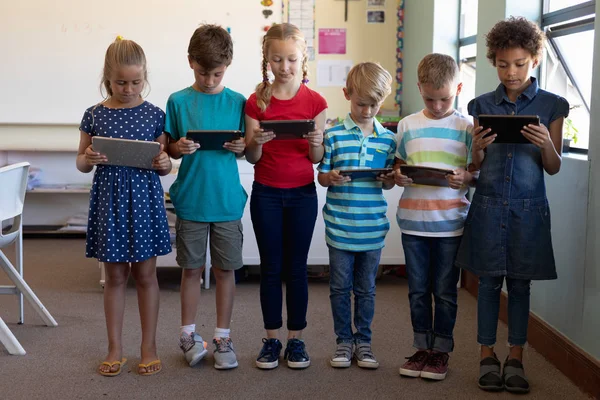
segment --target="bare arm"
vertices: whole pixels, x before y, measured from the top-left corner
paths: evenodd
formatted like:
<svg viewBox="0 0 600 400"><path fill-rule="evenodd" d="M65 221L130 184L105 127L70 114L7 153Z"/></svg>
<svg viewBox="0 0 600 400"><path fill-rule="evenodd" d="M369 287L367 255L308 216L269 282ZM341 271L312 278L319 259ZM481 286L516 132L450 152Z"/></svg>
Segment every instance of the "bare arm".
<svg viewBox="0 0 600 400"><path fill-rule="evenodd" d="M154 158L153 163L153 167L157 172L160 176L168 175L172 168L172 164L169 155L164 151L167 146L168 136L164 133L155 140L155 141L161 144L160 149L160 153Z"/></svg>
<svg viewBox="0 0 600 400"><path fill-rule="evenodd" d="M247 115L245 117L245 125L246 129L245 134L245 143L246 147L245 150L246 159L252 164L256 164L262 156L262 145L273 139L275 136L273 132L266 132L260 128L259 121Z"/></svg>
<svg viewBox="0 0 600 400"><path fill-rule="evenodd" d="M77 157L76 158L76 166L78 170L84 173L88 173L91 172L94 166L106 160L105 156L97 152L93 151L91 144L92 144L91 136L83 131L80 131L80 140Z"/></svg>
<svg viewBox="0 0 600 400"><path fill-rule="evenodd" d="M326 109L321 112L314 118L315 122L315 130L306 136L309 142L309 158L313 164L319 163L323 157L324 153L323 137L323 133L325 128L326 114Z"/></svg>
<svg viewBox="0 0 600 400"><path fill-rule="evenodd" d="M542 163L545 171L550 175L558 173L561 167L562 157L562 148L563 126L564 118L562 117L550 123L549 128L542 124L538 126L534 125L528 125L521 131L526 138L532 143L541 149L542 159Z"/></svg>

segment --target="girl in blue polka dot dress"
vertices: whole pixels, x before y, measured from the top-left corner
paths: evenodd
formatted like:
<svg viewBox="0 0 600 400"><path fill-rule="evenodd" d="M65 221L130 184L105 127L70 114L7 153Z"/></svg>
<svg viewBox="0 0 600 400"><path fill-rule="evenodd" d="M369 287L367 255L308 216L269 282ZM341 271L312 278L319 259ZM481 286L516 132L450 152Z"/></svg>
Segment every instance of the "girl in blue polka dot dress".
<svg viewBox="0 0 600 400"><path fill-rule="evenodd" d="M105 101L86 109L80 127L80 142L76 163L78 170L88 173L96 166L91 192L86 245L86 256L97 259L105 264L106 277L104 292L104 305L108 337L108 354L99 367L99 373L106 376L114 376L120 374L126 361L122 354L122 331L127 283L130 271L135 278L142 329L141 358L137 371L142 375L155 374L161 370L161 364L156 352L156 333L159 305L159 289L156 274L156 256L168 254L171 250L168 224L164 204L164 194L159 175L167 175L172 167L170 159L163 150L166 143L166 136L163 131L165 114L161 109L143 100L141 94L147 81L146 59L142 48L135 42L119 38L107 48L104 66L102 83L107 93ZM93 136L107 137L160 142L162 151L154 158L152 170L104 164L107 160L106 156L92 150L91 141Z"/></svg>

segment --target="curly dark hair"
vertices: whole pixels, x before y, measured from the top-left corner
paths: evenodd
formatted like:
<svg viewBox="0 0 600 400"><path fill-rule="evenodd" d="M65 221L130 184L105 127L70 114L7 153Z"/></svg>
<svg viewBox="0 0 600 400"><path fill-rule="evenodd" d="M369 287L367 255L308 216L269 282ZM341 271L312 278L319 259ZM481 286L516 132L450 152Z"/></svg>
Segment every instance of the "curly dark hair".
<svg viewBox="0 0 600 400"><path fill-rule="evenodd" d="M233 56L233 45L231 37L227 30L218 25L206 24L196 29L190 40L188 48L188 55L197 61L199 65L206 69L211 70L222 65L228 66L231 64Z"/></svg>
<svg viewBox="0 0 600 400"><path fill-rule="evenodd" d="M510 18L496 23L486 35L487 57L494 67L496 64L496 54L498 50L517 48L522 48L527 51L535 58L540 58L542 54L545 35L535 23L523 17L517 17L511 16Z"/></svg>

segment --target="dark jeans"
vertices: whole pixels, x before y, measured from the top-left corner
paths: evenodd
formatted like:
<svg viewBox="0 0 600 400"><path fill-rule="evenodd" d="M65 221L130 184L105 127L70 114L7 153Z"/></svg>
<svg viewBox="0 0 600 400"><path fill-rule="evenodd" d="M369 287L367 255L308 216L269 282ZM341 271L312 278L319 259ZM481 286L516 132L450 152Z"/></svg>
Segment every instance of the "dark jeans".
<svg viewBox="0 0 600 400"><path fill-rule="evenodd" d="M330 299L337 343L371 343L371 324L373 319L375 307L375 282L381 254L381 249L369 251L354 252L337 249L329 246L330 276ZM351 292L354 292L354 325L357 332L352 333L352 321Z"/></svg>
<svg viewBox="0 0 600 400"><path fill-rule="evenodd" d="M402 234L402 242L405 255L409 289L409 298L411 317L414 335L414 347L421 349L431 349L441 352L452 352L454 345L453 334L457 313L457 287L460 271L454 264L459 245L461 240L461 236L451 237L428 237ZM435 301L435 314L432 306L432 294Z"/></svg>
<svg viewBox="0 0 600 400"><path fill-rule="evenodd" d="M307 326L306 318L308 299L307 259L318 210L318 200L314 183L302 187L287 189L273 188L254 181L250 204L251 217L261 260L261 273L260 296L264 328L270 330L282 328L282 279L286 284L287 330L302 330Z"/></svg>
<svg viewBox="0 0 600 400"><path fill-rule="evenodd" d="M491 347L495 345L500 303L500 294L505 277L501 276L497 277L479 277L478 301L477 305L478 309L477 317L478 325L478 332L477 339L479 344ZM530 303L530 291L531 281L518 279L506 278L508 297L508 341L510 346L524 346L527 340L528 322Z"/></svg>

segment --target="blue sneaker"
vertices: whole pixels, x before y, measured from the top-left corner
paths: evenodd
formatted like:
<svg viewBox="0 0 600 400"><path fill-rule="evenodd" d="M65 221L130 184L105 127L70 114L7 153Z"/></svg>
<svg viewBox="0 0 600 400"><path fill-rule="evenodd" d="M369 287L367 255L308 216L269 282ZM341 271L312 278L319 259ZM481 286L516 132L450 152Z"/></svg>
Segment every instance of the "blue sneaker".
<svg viewBox="0 0 600 400"><path fill-rule="evenodd" d="M282 345L279 340L274 338L270 339L262 338L263 346L256 361L257 367L261 369L275 369L278 365L278 361L280 353L282 349Z"/></svg>
<svg viewBox="0 0 600 400"><path fill-rule="evenodd" d="M288 340L286 348L284 354L284 359L287 359L288 367L294 369L300 369L307 368L310 364L310 359L306 351L305 347L305 343L301 340L293 338Z"/></svg>

